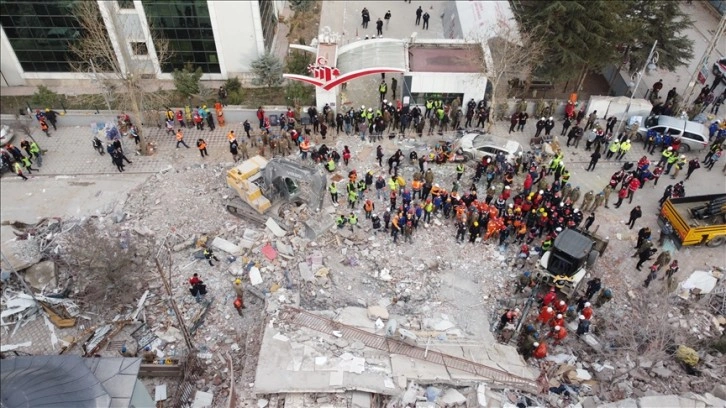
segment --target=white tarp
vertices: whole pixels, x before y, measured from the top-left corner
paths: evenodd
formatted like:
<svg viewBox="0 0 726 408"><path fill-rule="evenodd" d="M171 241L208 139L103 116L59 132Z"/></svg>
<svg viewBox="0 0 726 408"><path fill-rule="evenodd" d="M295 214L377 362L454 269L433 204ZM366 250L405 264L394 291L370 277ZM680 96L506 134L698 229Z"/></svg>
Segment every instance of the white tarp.
<svg viewBox="0 0 726 408"><path fill-rule="evenodd" d="M710 293L715 287L717 283L717 278L712 275L710 271L694 271L686 280L680 283L679 288L679 296L685 299L688 299L690 290L695 289L699 289L702 294Z"/></svg>

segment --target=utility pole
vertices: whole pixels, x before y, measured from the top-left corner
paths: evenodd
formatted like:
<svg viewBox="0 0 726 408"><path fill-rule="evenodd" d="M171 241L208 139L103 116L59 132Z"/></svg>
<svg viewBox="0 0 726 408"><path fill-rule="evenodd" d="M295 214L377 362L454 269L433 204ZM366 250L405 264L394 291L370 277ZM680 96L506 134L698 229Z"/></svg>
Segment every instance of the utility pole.
<svg viewBox="0 0 726 408"><path fill-rule="evenodd" d="M656 48L658 41L656 40L653 45L649 54L645 62L643 67L637 74L638 77L630 96L629 101L621 119L618 128L618 133L620 132L630 110L633 98L637 92L640 83L648 67L651 63L656 50Z"/></svg>
<svg viewBox="0 0 726 408"><path fill-rule="evenodd" d="M160 276L161 276L164 287L168 297L169 297L169 302L174 312L181 332L184 338L187 347L190 353L195 350L191 335L183 319L183 317L175 301L169 281L157 257L155 259L155 263Z"/></svg>
<svg viewBox="0 0 726 408"><path fill-rule="evenodd" d="M688 84L686 91L690 88L688 95L684 100L683 107L687 106L691 99L696 89L696 78L702 67L708 64L711 54L721 38L726 28L726 14L721 19L718 27L702 57L699 64L693 72Z"/></svg>

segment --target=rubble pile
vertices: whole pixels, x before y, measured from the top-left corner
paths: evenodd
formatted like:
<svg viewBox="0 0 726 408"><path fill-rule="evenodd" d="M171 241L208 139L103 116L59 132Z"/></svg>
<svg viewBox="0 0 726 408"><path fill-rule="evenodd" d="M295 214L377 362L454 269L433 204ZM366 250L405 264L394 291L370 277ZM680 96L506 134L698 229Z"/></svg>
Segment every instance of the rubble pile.
<svg viewBox="0 0 726 408"><path fill-rule="evenodd" d="M362 342L305 330L282 319L286 309L294 307L317 312L342 324L359 326L379 335L394 333L400 339L422 345L447 342L495 344L487 310L497 319L514 292L514 281L521 271L536 267L534 255L522 270L514 266L517 246L499 247L495 242L455 244L453 223L439 214L413 232L413 244L392 244L387 232L374 232L358 207L361 222L355 227L334 228L313 241L304 237L304 222L314 215L307 207L283 206L279 215L289 229L285 232L272 220L265 226L229 215L223 204L234 194L224 183L224 174L232 163L171 168L153 176L117 204L108 214L75 220L47 219L33 225L15 224L17 240L3 244L3 252L48 309L60 319L75 319L72 327L61 329L62 320L53 319L61 343L69 352L84 353L90 344L101 355L118 355L123 344L128 354L142 356L148 345L153 364L175 366L193 353L205 370L192 384L202 398L212 399L214 407L223 405L232 394L246 406L272 406L283 395L254 393L258 358L266 330L276 330L276 341L286 341L313 359L297 367L342 365L347 369L380 373L389 369L383 358L373 359ZM541 384L550 391L537 396L484 384L390 378L389 393L289 393L283 397L293 406L363 406L372 397L380 405L428 407L441 406L566 406L580 402L583 407L626 399L648 399L669 394L717 407L726 392L712 387L726 376L722 354L708 350L706 345L723 334L725 318L708 305L712 298L684 300L659 309L666 329L680 333L668 358L652 360L631 350L617 349L612 327L636 309L637 287L644 277L623 274L618 264L631 255L633 236L624 235L608 249L612 262L600 262L597 272L618 295L614 301L597 311L591 335L598 349L572 335L563 345L554 347L545 362L529 364L542 373ZM73 234L83 233L90 224L130 259L119 288L96 303L80 301L88 282L62 259L69 253L68 243L79 242ZM19 332L39 313L22 294L24 285L8 274L3 276L3 334ZM369 169L386 177L388 170L373 164L374 147L349 140L361 174ZM679 345L695 348L699 362L692 368L700 375L683 375L688 372L675 356ZM450 166L435 165L431 167L442 188L452 186L455 176ZM196 272L208 291L200 300L190 294L188 280ZM245 288L244 308L240 315L233 305L237 278ZM424 149L419 141L403 140L396 143L405 151ZM324 215L349 213L342 199L339 207L323 208ZM398 172L408 177L418 168L416 163L404 162ZM389 202L375 199L376 213L382 214ZM147 385L156 386L174 380L145 378ZM202 251L205 246L213 250L212 267ZM33 347L14 344L15 349L33 352ZM619 223L604 214L600 223ZM527 300L525 296L513 300L520 306Z"/></svg>

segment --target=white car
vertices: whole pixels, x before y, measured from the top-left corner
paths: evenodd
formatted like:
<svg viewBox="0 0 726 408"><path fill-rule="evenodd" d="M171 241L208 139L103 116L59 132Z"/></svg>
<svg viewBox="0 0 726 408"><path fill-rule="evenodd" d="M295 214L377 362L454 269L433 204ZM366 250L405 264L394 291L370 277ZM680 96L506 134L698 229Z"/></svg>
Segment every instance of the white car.
<svg viewBox="0 0 726 408"><path fill-rule="evenodd" d="M520 143L510 140L496 137L491 135L474 132L475 133L465 133L455 141L456 152L460 148L464 156L469 160L480 160L485 156L495 158L498 153L503 153L507 160L512 160L517 156L523 154L523 149Z"/></svg>
<svg viewBox="0 0 726 408"><path fill-rule="evenodd" d="M0 129L0 145L4 146L6 144L11 142L14 136L14 132L13 131L9 126L5 125L3 125Z"/></svg>

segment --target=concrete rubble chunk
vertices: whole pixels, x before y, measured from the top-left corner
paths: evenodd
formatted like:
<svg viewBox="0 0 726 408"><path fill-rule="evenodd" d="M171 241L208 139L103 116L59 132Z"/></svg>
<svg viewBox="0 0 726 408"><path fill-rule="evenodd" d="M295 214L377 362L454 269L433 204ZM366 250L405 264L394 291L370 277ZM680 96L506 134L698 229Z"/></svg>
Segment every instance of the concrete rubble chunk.
<svg viewBox="0 0 726 408"><path fill-rule="evenodd" d="M370 318L374 320L377 319L388 320L389 316L389 312L383 307L376 305L372 305L374 306L369 306L367 310L368 316Z"/></svg>
<svg viewBox="0 0 726 408"><path fill-rule="evenodd" d="M451 388L443 392L443 394L439 398L439 402L448 406L453 405L464 404L467 400L465 396L455 389Z"/></svg>
<svg viewBox="0 0 726 408"><path fill-rule="evenodd" d="M268 218L265 224L269 230L273 232L273 234L279 238L284 237L286 234L285 230L279 226L280 225L271 218Z"/></svg>
<svg viewBox="0 0 726 408"><path fill-rule="evenodd" d="M249 275L250 283L253 285L257 285L262 283L263 281L260 271L257 267L253 266L252 266L249 271Z"/></svg>
<svg viewBox="0 0 726 408"><path fill-rule="evenodd" d="M214 396L212 393L205 392L197 390L192 404L192 408L207 408L212 407Z"/></svg>
<svg viewBox="0 0 726 408"><path fill-rule="evenodd" d="M726 385L722 384L719 384L715 386L711 392L714 396L723 400L726 400Z"/></svg>
<svg viewBox="0 0 726 408"><path fill-rule="evenodd" d="M43 289L44 287L55 288L57 285L56 264L52 261L44 261L28 267L24 273L26 282L32 287L39 290Z"/></svg>
<svg viewBox="0 0 726 408"><path fill-rule="evenodd" d="M133 231L142 236L147 237L151 237L155 235L155 232L148 227L146 226L133 226Z"/></svg>
<svg viewBox="0 0 726 408"><path fill-rule="evenodd" d="M191 236L190 238L184 241L173 246L172 249L175 252L179 252L192 246L193 246L196 241L196 237L195 236Z"/></svg>
<svg viewBox="0 0 726 408"><path fill-rule="evenodd" d="M366 392L353 391L351 401L351 408L367 408L371 407L371 394Z"/></svg>
<svg viewBox="0 0 726 408"><path fill-rule="evenodd" d="M211 244L211 246L227 253L234 256L238 256L241 255L241 249L240 247L225 239L219 237L215 237Z"/></svg>
<svg viewBox="0 0 726 408"><path fill-rule="evenodd" d="M294 252L291 246L287 245L280 241L275 241L275 245L277 249L278 253L282 254L280 255L293 256Z"/></svg>
<svg viewBox="0 0 726 408"><path fill-rule="evenodd" d="M487 401L486 394L487 388L485 383L480 383L477 385L476 392L476 400L480 408L484 408L487 407Z"/></svg>
<svg viewBox="0 0 726 408"><path fill-rule="evenodd" d="M257 403L257 407L260 408L264 408L268 406L269 402L267 399L258 399Z"/></svg>
<svg viewBox="0 0 726 408"><path fill-rule="evenodd" d="M0 264L3 270L7 270L14 269L18 271L21 271L41 261L41 255L39 249L38 244L35 240L30 239L26 240L14 240L6 242L3 242L3 253L5 256L0 260Z"/></svg>

